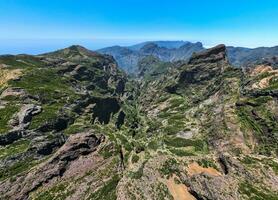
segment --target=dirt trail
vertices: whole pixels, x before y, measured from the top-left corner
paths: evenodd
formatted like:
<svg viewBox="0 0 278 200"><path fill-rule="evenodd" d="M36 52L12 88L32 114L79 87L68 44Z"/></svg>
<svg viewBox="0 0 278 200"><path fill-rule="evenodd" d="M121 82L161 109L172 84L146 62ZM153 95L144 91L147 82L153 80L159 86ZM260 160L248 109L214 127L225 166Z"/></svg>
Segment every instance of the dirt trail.
<svg viewBox="0 0 278 200"><path fill-rule="evenodd" d="M196 200L196 198L189 193L187 188L184 184L180 183L181 184L176 183L174 179L177 178L178 180L177 176L173 175L170 179L166 180L166 183L169 190L174 199L175 200Z"/></svg>
<svg viewBox="0 0 278 200"><path fill-rule="evenodd" d="M221 176L221 173L215 169L211 167L205 168L199 165L198 163L194 162L190 164L189 163L187 170L189 175L191 176L196 174L205 173L215 176Z"/></svg>

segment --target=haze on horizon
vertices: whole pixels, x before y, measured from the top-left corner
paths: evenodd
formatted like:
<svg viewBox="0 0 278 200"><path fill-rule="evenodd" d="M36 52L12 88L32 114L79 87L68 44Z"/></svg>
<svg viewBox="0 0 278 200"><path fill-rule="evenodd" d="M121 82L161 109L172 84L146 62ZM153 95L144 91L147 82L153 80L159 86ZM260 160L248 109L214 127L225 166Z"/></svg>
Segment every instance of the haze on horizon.
<svg viewBox="0 0 278 200"><path fill-rule="evenodd" d="M162 0L158 1L136 0L131 1L125 0L114 1L110 0L102 1L79 0L61 0L57 1L53 0L8 0L0 2L0 23L1 27L0 36L0 54L9 53L29 53L34 54L65 47L72 44L80 44L92 49L96 49L108 46L117 45L130 45L139 42L155 40L171 40L200 41L206 46L212 46L221 43L233 46L255 47L264 46L273 46L278 45L278 1L274 0L244 0L225 1L221 0L185 1L180 0L170 1Z"/></svg>

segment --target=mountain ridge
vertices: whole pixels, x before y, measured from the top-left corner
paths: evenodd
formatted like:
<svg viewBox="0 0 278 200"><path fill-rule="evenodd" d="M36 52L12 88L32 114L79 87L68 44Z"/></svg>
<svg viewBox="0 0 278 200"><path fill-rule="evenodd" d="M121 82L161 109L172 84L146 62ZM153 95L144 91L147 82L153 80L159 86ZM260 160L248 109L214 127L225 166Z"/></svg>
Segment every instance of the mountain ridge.
<svg viewBox="0 0 278 200"><path fill-rule="evenodd" d="M164 45L160 46L155 42L147 42L137 45L141 48L135 48L129 47L123 47L115 46L110 48L106 48L98 50L100 53L112 55L118 62L120 67L128 73L135 73L138 69L137 65L140 60L147 56L151 55L156 57L165 62L183 60L187 60L191 56L193 52L199 51L204 49L200 42L194 43L188 42L184 42L178 46L174 46L178 48L168 48Z"/></svg>
<svg viewBox="0 0 278 200"><path fill-rule="evenodd" d="M116 59L120 67L128 73L136 73L137 69L136 64L144 57L150 55L156 56L158 58L162 61L169 62L173 62L182 60L187 61L193 52L199 52L205 49L200 42L193 43L189 42L184 42L177 46L171 48L167 48L166 46L161 45L160 47L158 42L149 42L137 44L135 49L133 46L127 47L116 46L112 47L105 48L98 50L98 52L111 55ZM231 64L236 67L241 67L249 65L256 64L259 62L263 62L263 60L269 60L273 57L278 56L278 46L270 47L247 48L243 47L238 47L228 46L227 49L228 54L228 58ZM152 52L144 52L145 47L152 48ZM167 40L163 42L167 45ZM168 43L171 44L171 42Z"/></svg>
<svg viewBox="0 0 278 200"><path fill-rule="evenodd" d="M220 45L192 55L187 62L163 62L152 55L142 58L139 67L140 79L131 78L121 71L113 57L92 52L79 46L75 46L37 56L0 56L0 84L0 167L0 199L90 199L99 200L103 199L120 200L138 199L176 200L177 196L199 199L233 200L242 199L266 199L275 200L278 194L277 179L278 159L277 137L278 123L278 72L266 63L244 69L232 67L228 62L226 46Z"/></svg>

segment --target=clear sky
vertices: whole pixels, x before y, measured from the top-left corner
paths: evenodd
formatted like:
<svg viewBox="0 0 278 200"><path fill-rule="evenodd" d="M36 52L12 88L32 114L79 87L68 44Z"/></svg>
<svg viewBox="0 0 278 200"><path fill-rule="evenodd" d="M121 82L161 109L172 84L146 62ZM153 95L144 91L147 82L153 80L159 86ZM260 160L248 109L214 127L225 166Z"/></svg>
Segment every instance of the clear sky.
<svg viewBox="0 0 278 200"><path fill-rule="evenodd" d="M178 40L201 41L204 45L211 46L220 43L224 43L228 45L253 47L262 46L273 46L278 45L278 0L194 0L189 1L185 0L0 0L0 47L0 54L3 46L8 45L11 49L16 48L11 45L13 40L15 47L17 42L25 45L27 40L35 41L59 41L55 43L67 44L73 42L95 41L95 48L112 44L127 44L147 40Z"/></svg>

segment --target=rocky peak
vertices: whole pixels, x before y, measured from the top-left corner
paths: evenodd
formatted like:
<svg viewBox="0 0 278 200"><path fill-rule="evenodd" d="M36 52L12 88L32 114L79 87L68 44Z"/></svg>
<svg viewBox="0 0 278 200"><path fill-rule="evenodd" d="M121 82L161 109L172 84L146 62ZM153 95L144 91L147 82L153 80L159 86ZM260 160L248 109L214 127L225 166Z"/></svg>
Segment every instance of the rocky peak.
<svg viewBox="0 0 278 200"><path fill-rule="evenodd" d="M145 45L139 50L142 52L147 53L151 53L156 49L160 48L157 44L153 43L149 43Z"/></svg>
<svg viewBox="0 0 278 200"><path fill-rule="evenodd" d="M189 60L189 64L209 63L213 63L221 61L227 62L226 46L222 44L221 44L214 47L198 53L194 53L190 59Z"/></svg>
<svg viewBox="0 0 278 200"><path fill-rule="evenodd" d="M82 46L78 45L72 45L72 46L62 49L49 53L41 55L43 56L59 58L67 59L78 58L82 58L93 57L100 56L98 53L91 51Z"/></svg>
<svg viewBox="0 0 278 200"><path fill-rule="evenodd" d="M194 47L194 48L203 49L203 46L201 42L199 42L193 43L189 42L185 44L180 47L180 49L186 49Z"/></svg>
<svg viewBox="0 0 278 200"><path fill-rule="evenodd" d="M155 64L157 64L161 62L158 58L152 55L148 56L147 56L142 59L138 62L138 68L139 72L138 76L141 77L139 76L144 76L145 72L149 71L147 70L152 70L149 68L153 68Z"/></svg>

